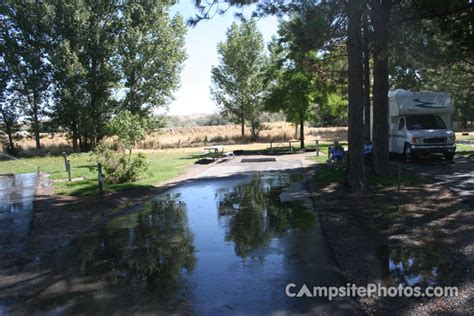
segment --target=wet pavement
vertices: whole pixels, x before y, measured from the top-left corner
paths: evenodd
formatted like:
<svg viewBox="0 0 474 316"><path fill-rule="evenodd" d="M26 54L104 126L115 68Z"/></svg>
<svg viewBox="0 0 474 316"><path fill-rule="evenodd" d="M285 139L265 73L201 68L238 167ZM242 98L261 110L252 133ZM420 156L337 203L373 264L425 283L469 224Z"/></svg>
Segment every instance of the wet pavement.
<svg viewBox="0 0 474 316"><path fill-rule="evenodd" d="M37 187L38 174L32 173L30 174L21 174L0 176L0 261L0 267L12 264L19 260L24 249L33 217L33 202Z"/></svg>
<svg viewBox="0 0 474 316"><path fill-rule="evenodd" d="M134 211L118 217L92 232L73 241L51 261L41 263L38 271L50 271L47 284L35 290L27 305L13 307L12 312L34 312L58 314L93 313L120 314L139 313L230 314L317 313L358 313L357 305L350 299L341 299L330 302L323 298L290 298L285 296L285 286L289 283L312 286L344 286L345 282L336 265L320 228L318 217L313 208L301 169L279 171L268 165L246 167L246 172L209 179L210 174L223 170L226 166L211 168L198 178L186 182L158 196ZM240 168L238 160L227 166L227 171ZM286 169L292 163L287 161L280 166Z"/></svg>

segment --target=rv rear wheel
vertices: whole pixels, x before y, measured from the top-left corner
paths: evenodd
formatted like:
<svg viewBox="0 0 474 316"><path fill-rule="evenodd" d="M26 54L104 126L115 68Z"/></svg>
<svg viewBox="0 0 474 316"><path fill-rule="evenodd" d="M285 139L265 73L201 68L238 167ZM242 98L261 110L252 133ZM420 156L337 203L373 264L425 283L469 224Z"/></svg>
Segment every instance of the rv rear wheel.
<svg viewBox="0 0 474 316"><path fill-rule="evenodd" d="M444 158L449 161L452 161L455 155L455 153L453 152L447 152L443 154Z"/></svg>

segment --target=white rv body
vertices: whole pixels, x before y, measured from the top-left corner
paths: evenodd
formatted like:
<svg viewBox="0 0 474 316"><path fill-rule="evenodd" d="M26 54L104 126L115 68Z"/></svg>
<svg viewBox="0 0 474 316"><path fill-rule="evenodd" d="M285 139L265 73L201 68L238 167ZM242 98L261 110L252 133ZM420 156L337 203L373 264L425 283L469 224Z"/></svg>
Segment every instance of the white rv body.
<svg viewBox="0 0 474 316"><path fill-rule="evenodd" d="M391 153L403 153L409 158L418 154L441 153L449 160L453 159L456 148L455 143L455 135L452 129L454 108L450 95L443 92L413 92L401 89L389 92L389 113L388 117L389 127L389 149Z"/></svg>

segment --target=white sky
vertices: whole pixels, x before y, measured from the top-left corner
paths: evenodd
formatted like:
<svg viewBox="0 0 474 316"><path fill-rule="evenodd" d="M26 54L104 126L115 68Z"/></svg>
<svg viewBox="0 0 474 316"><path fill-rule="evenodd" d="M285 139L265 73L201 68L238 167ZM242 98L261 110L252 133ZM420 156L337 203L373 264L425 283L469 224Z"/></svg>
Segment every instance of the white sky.
<svg viewBox="0 0 474 316"><path fill-rule="evenodd" d="M203 20L194 28L188 27L185 46L188 57L184 64L181 74L181 87L174 93L175 99L169 106L169 115L183 115L201 113L213 113L218 110L210 96L209 88L211 84L211 67L218 64L217 49L218 42L225 40L225 34L227 29L233 21L239 21L234 16L230 9L226 14L221 16L217 15L210 20ZM257 24L259 29L263 36L266 43L268 43L273 35L277 33L277 17L270 16L259 20ZM198 12L194 6L192 0L183 0L172 8L172 14L179 12L186 20ZM244 13L248 16L251 12L251 7L245 9Z"/></svg>

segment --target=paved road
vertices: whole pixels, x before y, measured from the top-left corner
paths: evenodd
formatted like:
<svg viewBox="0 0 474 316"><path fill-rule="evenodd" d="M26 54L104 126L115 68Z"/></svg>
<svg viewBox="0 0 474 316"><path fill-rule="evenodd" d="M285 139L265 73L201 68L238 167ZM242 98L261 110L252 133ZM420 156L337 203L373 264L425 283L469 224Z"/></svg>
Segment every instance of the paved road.
<svg viewBox="0 0 474 316"><path fill-rule="evenodd" d="M236 157L232 160L200 169L194 176L127 213L70 242L65 248L36 266L32 265L8 278L0 277L0 313L23 314L93 314L97 311L107 314L169 314L238 315L347 314L360 314L360 308L353 299L341 297L330 301L323 297L287 297L285 290L288 284L296 284L288 291L297 294L305 283L310 289L301 293L312 296L312 286L345 286L347 282L337 266L319 223L302 169L312 163L307 155L274 156L274 161L267 161L269 156ZM29 275L25 282L23 275Z"/></svg>
<svg viewBox="0 0 474 316"><path fill-rule="evenodd" d="M474 157L457 157L452 162L448 162L440 158L420 159L415 162L404 164L404 168L435 179L440 184L445 185L465 199L466 202L474 206Z"/></svg>

